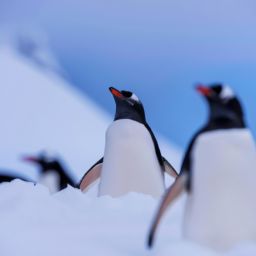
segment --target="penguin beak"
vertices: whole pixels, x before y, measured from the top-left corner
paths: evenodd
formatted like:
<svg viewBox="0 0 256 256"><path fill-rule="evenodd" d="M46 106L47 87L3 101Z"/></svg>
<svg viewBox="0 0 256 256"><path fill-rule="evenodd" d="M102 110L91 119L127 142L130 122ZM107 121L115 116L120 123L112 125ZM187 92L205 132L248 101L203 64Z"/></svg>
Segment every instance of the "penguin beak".
<svg viewBox="0 0 256 256"><path fill-rule="evenodd" d="M198 84L196 87L197 92L204 96L208 97L212 95L213 94L213 90L212 92L211 88L208 87L201 84Z"/></svg>
<svg viewBox="0 0 256 256"><path fill-rule="evenodd" d="M22 159L23 161L33 163L38 162L37 158L33 157L22 157Z"/></svg>
<svg viewBox="0 0 256 256"><path fill-rule="evenodd" d="M111 93L114 97L121 98L119 99L123 98L123 96L121 92L113 87L110 87L109 89Z"/></svg>

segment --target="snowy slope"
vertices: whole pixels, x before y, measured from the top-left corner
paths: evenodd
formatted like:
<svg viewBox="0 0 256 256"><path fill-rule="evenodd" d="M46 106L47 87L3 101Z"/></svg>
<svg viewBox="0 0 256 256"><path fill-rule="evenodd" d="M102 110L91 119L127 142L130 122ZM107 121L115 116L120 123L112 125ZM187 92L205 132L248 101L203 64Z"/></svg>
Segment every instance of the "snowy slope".
<svg viewBox="0 0 256 256"><path fill-rule="evenodd" d="M36 169L21 162L20 157L25 154L31 153L35 154L43 150L50 150L57 153L66 162L68 167L73 173L78 180L88 168L101 157L104 150L105 131L112 119L101 109L87 97L82 96L57 73L51 70L36 64L35 63L35 56L30 60L28 56L24 56L10 47L2 46L0 49L0 80L1 84L0 89L0 112L1 122L0 139L1 143L0 150L0 169L9 169L21 172L33 178L36 177ZM167 142L163 141L163 148L168 158L173 162L175 166L179 166L180 156L180 152L169 146ZM107 91L106 92L106 97L111 97Z"/></svg>
<svg viewBox="0 0 256 256"><path fill-rule="evenodd" d="M0 68L1 72L0 103L1 128L0 137L1 144L0 161L0 166L5 168L12 169L19 171L27 171L33 173L33 169L26 165L22 165L20 158L23 154L34 153L44 149L49 149L57 152L63 157L77 174L81 173L87 165L99 157L104 145L104 133L102 132L107 126L108 119L103 112L88 99L84 99L77 93L60 77L49 71L41 69L25 58L8 48L2 48L0 51ZM98 147L91 147L94 143Z"/></svg>

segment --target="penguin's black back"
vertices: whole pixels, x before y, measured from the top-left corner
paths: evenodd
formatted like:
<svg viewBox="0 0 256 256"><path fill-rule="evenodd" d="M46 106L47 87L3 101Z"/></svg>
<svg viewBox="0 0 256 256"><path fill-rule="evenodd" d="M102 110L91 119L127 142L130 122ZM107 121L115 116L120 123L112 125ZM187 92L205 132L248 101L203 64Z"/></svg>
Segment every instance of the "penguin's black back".
<svg viewBox="0 0 256 256"><path fill-rule="evenodd" d="M151 136L154 146L158 161L161 167L164 165L163 159L159 145L155 136L149 125L146 123L144 124Z"/></svg>
<svg viewBox="0 0 256 256"><path fill-rule="evenodd" d="M4 173L0 174L0 183L5 182L10 182L16 179L19 179L23 181L31 181L27 179L26 178L14 175L2 174Z"/></svg>

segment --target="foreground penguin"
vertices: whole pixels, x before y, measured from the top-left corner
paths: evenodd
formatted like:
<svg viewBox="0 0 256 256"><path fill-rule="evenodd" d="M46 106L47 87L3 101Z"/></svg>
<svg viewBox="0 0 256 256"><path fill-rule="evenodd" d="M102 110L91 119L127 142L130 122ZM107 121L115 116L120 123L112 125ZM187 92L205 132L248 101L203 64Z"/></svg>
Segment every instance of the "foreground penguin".
<svg viewBox="0 0 256 256"><path fill-rule="evenodd" d="M40 176L38 182L39 183L49 188L50 193L54 193L66 188L69 185L73 187L77 187L73 179L69 173L65 170L62 164L58 159L47 156L43 154L37 157L31 156L33 157L26 157L22 159L25 161L30 162L39 165L40 169Z"/></svg>
<svg viewBox="0 0 256 256"><path fill-rule="evenodd" d="M188 192L188 196L186 205L183 232L184 237L199 243L217 249L224 250L242 241L256 240L256 224L255 220L256 212L256 188L255 184L256 178L256 153L254 140L249 129L246 128L242 108L230 87L221 85L214 85L209 87L203 86L197 86L198 92L204 96L207 101L210 108L210 113L208 122L194 137L187 150L182 167L181 173L164 197L151 228L148 240L148 245L152 246L154 239L154 235L161 218L169 205L185 190Z"/></svg>
<svg viewBox="0 0 256 256"><path fill-rule="evenodd" d="M157 141L151 129L147 123L143 106L137 96L131 92L127 91L119 91L111 86L110 90L116 103L116 112L114 121L109 127L106 133L106 137L104 158L100 159L95 165L91 167L81 180L80 187L81 191L86 191L91 184L100 178L99 192L98 196L109 195L113 197L118 197L130 192L137 192L151 195L154 197L162 196L165 189L164 182L164 170L174 177L178 177L176 171L166 159L162 157Z"/></svg>

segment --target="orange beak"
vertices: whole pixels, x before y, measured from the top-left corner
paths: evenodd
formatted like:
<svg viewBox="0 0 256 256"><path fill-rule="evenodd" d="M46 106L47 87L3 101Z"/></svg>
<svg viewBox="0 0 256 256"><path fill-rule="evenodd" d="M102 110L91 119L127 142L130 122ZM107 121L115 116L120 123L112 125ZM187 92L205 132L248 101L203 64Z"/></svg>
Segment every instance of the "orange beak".
<svg viewBox="0 0 256 256"><path fill-rule="evenodd" d="M196 86L197 93L198 91L201 95L206 96L211 96L212 94L212 90L208 87L201 84L200 84Z"/></svg>
<svg viewBox="0 0 256 256"><path fill-rule="evenodd" d="M120 98L123 98L123 96L121 92L113 87L110 87L109 89L113 96Z"/></svg>
<svg viewBox="0 0 256 256"><path fill-rule="evenodd" d="M34 157L23 157L22 160L28 162L37 162L37 159Z"/></svg>

